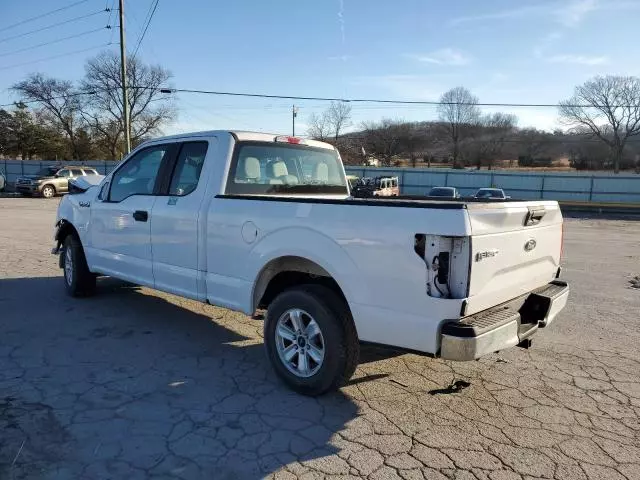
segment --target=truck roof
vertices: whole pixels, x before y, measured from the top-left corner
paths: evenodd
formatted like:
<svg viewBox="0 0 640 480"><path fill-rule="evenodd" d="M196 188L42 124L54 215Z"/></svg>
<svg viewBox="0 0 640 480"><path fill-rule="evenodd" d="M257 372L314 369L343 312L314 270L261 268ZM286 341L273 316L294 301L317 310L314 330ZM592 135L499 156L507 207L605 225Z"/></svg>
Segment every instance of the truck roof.
<svg viewBox="0 0 640 480"><path fill-rule="evenodd" d="M300 144L320 148L335 150L334 146L328 143L315 140L298 137L293 137L286 135L280 135L269 133L247 131L235 130L212 130L208 131L202 131L186 133L182 133L174 135L159 137L143 142L143 144L165 140L169 140L185 138L205 137L223 134L230 134L240 141L252 141L275 142L277 137L286 138L296 138L300 139Z"/></svg>

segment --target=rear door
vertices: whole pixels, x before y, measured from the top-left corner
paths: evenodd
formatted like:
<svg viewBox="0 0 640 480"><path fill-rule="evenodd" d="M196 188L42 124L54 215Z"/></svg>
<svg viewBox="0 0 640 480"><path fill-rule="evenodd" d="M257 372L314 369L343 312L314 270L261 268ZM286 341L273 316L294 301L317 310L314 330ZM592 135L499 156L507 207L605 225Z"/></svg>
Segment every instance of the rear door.
<svg viewBox="0 0 640 480"><path fill-rule="evenodd" d="M471 314L517 297L552 281L556 276L560 262L562 239L562 216L557 202L546 202L510 202L468 204L471 232L471 272L467 313Z"/></svg>
<svg viewBox="0 0 640 480"><path fill-rule="evenodd" d="M202 203L205 197L206 179L201 178L206 155L210 149L208 140L182 142L169 181L158 196L153 208L150 222L151 228L151 245L153 252L153 271L155 288L191 298L204 299L204 277L199 287L198 258L200 251L198 231L202 221L199 217Z"/></svg>

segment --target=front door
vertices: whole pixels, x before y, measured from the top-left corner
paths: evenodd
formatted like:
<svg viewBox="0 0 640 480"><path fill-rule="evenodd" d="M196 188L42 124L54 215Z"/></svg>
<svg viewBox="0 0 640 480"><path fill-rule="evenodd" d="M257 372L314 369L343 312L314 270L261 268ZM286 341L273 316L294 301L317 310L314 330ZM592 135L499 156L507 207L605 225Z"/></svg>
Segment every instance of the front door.
<svg viewBox="0 0 640 480"><path fill-rule="evenodd" d="M151 232L153 255L153 271L156 288L183 296L201 300L205 299L204 279L199 279L198 255L202 250L197 243L202 236L198 234L200 220L199 216L207 184L206 179L200 179L208 147L208 141L184 142L180 148L167 193L158 197L152 211Z"/></svg>
<svg viewBox="0 0 640 480"><path fill-rule="evenodd" d="M137 152L118 168L111 177L109 184L104 185L99 197L91 206L90 246L87 253L91 256L90 263L95 271L127 280L137 284L153 286L152 254L150 220L162 179L161 171L170 161L176 147L172 143L147 147Z"/></svg>

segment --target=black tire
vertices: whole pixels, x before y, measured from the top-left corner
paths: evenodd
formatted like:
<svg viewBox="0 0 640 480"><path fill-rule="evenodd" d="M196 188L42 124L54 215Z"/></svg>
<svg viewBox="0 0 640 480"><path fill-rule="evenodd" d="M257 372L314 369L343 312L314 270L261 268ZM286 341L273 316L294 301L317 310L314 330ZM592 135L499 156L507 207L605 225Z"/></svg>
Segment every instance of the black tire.
<svg viewBox="0 0 640 480"><path fill-rule="evenodd" d="M48 184L42 187L41 194L44 198L54 198L56 194L56 190L54 186L49 184Z"/></svg>
<svg viewBox="0 0 640 480"><path fill-rule="evenodd" d="M76 235L70 234L65 238L61 254L61 264L63 268L63 277L65 286L68 294L74 297L88 296L94 293L96 285L96 276L89 271L82 246ZM67 252L70 252L71 258L70 272L67 262Z"/></svg>
<svg viewBox="0 0 640 480"><path fill-rule="evenodd" d="M353 320L346 303L330 289L319 285L305 285L289 289L277 296L271 303L268 308L264 326L264 339L267 355L276 373L285 384L298 393L309 396L317 396L341 387L351 378L358 364L360 346ZM316 322L321 330L324 341L324 358L317 372L308 377L301 377L291 372L279 356L276 338L276 327L281 316L290 309L301 309L308 313Z"/></svg>

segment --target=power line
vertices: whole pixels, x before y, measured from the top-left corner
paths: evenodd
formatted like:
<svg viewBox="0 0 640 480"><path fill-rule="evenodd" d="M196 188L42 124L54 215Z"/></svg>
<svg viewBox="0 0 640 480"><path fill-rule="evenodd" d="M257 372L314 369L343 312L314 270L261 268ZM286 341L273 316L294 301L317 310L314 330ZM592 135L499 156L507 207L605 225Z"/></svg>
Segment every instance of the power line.
<svg viewBox="0 0 640 480"><path fill-rule="evenodd" d="M18 67L41 62L44 61L56 59L88 51L106 47L110 46L113 43L109 42L109 43L102 44L87 48L64 53L59 55L51 56L46 57L31 61L14 64L0 67L0 70L3 70Z"/></svg>
<svg viewBox="0 0 640 480"><path fill-rule="evenodd" d="M32 17L26 19L0 29L0 32L19 26L24 24L53 14L62 11L87 2L91 0L81 0L71 4L39 15Z"/></svg>
<svg viewBox="0 0 640 480"><path fill-rule="evenodd" d="M146 34L148 28L151 22L157 8L159 1L160 0L155 0L155 4L154 4L143 31L140 37L134 50L134 52L132 56L132 59L134 59L141 44Z"/></svg>
<svg viewBox="0 0 640 480"><path fill-rule="evenodd" d="M68 40L91 34L99 31L105 29L109 29L112 27L108 25L108 26L95 29L83 32L69 36L60 38L50 41L32 46L16 50L12 52L8 52L0 54L0 57L11 55L22 52L35 49Z"/></svg>
<svg viewBox="0 0 640 480"><path fill-rule="evenodd" d="M277 99L298 100L333 101L338 101L348 103L378 103L403 105L407 104L426 105L465 105L488 106L519 107L548 107L557 108L559 104L536 104L514 103L479 103L475 104L460 102L419 101L380 99L350 99L326 97L312 97L294 96L230 92L172 88L136 86L130 86L129 89L156 90L164 94L177 93L190 93L240 97ZM579 108L593 108L599 106L594 104L576 104L567 106ZM610 108L640 108L640 105L609 105Z"/></svg>
<svg viewBox="0 0 640 480"><path fill-rule="evenodd" d="M190 89L160 88L161 93L185 93L206 94L224 96L277 99L342 102L347 103L367 103L384 104L407 105L425 105L429 106L450 105L469 105L489 107L503 107L558 108L560 104L536 104L514 103L486 103L452 102L413 100L374 99L356 98L351 99L334 97L315 97L284 95L213 91ZM562 106L578 108L591 108L600 106L593 104L566 104ZM640 105L609 105L608 108L640 108Z"/></svg>
<svg viewBox="0 0 640 480"><path fill-rule="evenodd" d="M58 26L63 25L94 16L98 14L111 11L107 8L105 9L94 12L84 15L73 18L68 20L56 23L37 29L33 30L20 34L0 39L0 43L29 35L53 28Z"/></svg>

